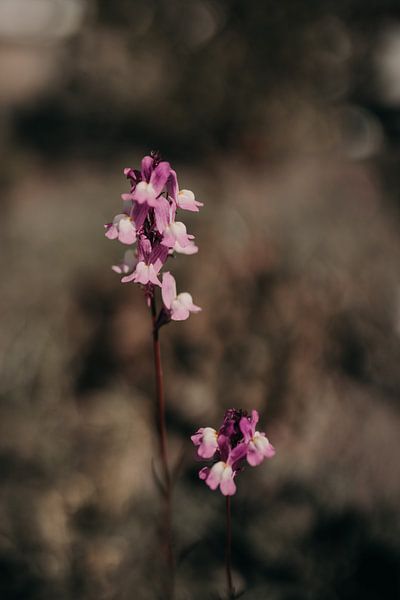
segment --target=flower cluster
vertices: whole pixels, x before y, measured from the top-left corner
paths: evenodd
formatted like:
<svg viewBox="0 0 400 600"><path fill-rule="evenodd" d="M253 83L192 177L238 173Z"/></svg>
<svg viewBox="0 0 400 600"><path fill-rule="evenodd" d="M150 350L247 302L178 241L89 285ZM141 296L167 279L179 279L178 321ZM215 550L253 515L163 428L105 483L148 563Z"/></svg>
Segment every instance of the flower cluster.
<svg viewBox="0 0 400 600"><path fill-rule="evenodd" d="M177 293L175 279L168 271L163 273L161 282L159 275L169 257L177 253L190 255L198 251L193 235L188 234L184 223L175 219L179 209L194 212L198 212L203 203L196 201L193 192L184 189L179 190L177 175L168 162L161 160L157 152L143 158L140 170L129 168L124 169L124 173L130 183L130 192L122 194L123 211L115 216L112 222L105 225L105 236L110 239L117 239L123 244L129 246L136 244L135 251L128 249L121 263L112 267L115 272L123 276L122 283L133 282L143 285L148 299L152 298L156 286L161 287L164 306L163 313L164 320L186 320L190 313L200 312L201 308L194 304L191 296L188 292Z"/></svg>
<svg viewBox="0 0 400 600"><path fill-rule="evenodd" d="M201 428L190 438L197 448L197 452L200 457L206 459L212 459L216 461L211 467L205 467L200 470L199 476L213 491L219 487L223 495L228 496L235 494L236 490L235 477L242 468L246 461L250 466L257 466L266 458L272 458L275 454L275 450L263 432L255 431L260 416L254 409L249 417L245 411L231 408L226 411L223 423L218 431L210 427Z"/></svg>

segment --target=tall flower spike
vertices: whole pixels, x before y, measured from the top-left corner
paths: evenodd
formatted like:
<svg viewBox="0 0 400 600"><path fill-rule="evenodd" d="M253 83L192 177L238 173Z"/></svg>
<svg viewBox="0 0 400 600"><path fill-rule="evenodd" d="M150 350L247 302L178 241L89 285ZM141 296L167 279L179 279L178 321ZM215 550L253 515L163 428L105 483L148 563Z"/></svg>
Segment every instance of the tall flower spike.
<svg viewBox="0 0 400 600"><path fill-rule="evenodd" d="M194 236L187 233L186 226L176 215L180 209L198 212L201 203L196 202L192 193L183 189L180 193L176 173L167 161L161 161L159 153L153 152L142 159L140 170L129 167L123 170L131 189L121 195L123 206L121 211L113 218L112 222L105 225L107 238L129 245L136 244L133 251L126 252L122 262L112 267L113 271L122 276L122 283L134 282L142 286L147 304L150 310L156 385L156 402L158 417L159 455L162 467L161 472L164 507L163 545L166 551L166 570L168 580L164 588L166 598L173 598L175 564L173 550L171 523L171 511L172 479L169 464L165 412L165 402L161 358L159 328L172 320L177 321L187 319L191 312L198 312L202 309L193 303L192 296L187 292L177 294L175 279L167 270L162 276L162 271L169 258L177 253L190 255L196 253L198 249L194 242ZM216 432L204 431L199 442L199 452L206 458L212 456L217 445ZM226 474L219 484L222 490L232 489L232 482ZM160 286L164 304L157 316L157 290Z"/></svg>
<svg viewBox="0 0 400 600"><path fill-rule="evenodd" d="M254 430L259 418L257 410L252 411L250 418L245 411L234 409L228 409L225 414L224 420L218 432L209 427L201 428L190 438L197 448L197 452L200 457L206 459L211 459L215 461L212 465L202 468L199 473L199 477L213 490L219 489L223 495L228 496L235 494L236 490L235 476L242 470L246 460L252 466L258 465L266 458L273 458L275 450L263 433Z"/></svg>
<svg viewBox="0 0 400 600"><path fill-rule="evenodd" d="M153 153L142 159L140 170L128 167L124 169L124 174L130 182L130 191L121 195L123 203L122 212L116 215L111 223L106 224L106 237L128 245L136 244L134 256L129 255L129 259L112 267L114 271L122 275L122 283L134 282L143 285L148 302L153 298L156 287L163 287L162 294L165 305L156 322L158 327L170 320L178 321L187 319L191 312L200 312L200 307L194 304L192 297L187 291L177 294L175 280L169 272L164 273L166 282L161 283L162 271L168 259L176 253L190 255L197 253L198 249L194 242L194 236L187 233L186 226L182 221L176 219L177 213L180 209L197 212L202 204L194 199L194 194L188 190L180 190L176 173L167 161L162 161L158 153Z"/></svg>

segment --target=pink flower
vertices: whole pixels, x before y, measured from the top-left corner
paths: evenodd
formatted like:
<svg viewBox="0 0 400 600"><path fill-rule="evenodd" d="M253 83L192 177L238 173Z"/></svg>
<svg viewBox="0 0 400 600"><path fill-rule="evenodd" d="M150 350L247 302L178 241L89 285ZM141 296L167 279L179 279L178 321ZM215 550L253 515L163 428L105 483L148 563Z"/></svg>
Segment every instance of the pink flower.
<svg viewBox="0 0 400 600"><path fill-rule="evenodd" d="M187 233L185 223L174 220L179 209L197 211L202 204L195 201L193 193L187 190L179 190L176 173L167 161L162 161L158 152L153 152L142 159L140 170L128 167L123 170L130 183L130 191L121 195L123 203L122 212L115 216L112 222L106 225L105 235L110 239L117 239L124 244L130 245L138 242L134 255L126 254L122 262L113 266L112 270L122 276L122 283L134 282L143 285L149 307L155 294L155 286L161 287L164 304L155 321L155 327L158 328L172 320L186 320L191 313L202 310L193 303L192 296L186 292L177 294L174 278L168 272L162 284L159 275L168 259L176 253L189 255L197 253L198 249L194 242L194 236Z"/></svg>
<svg viewBox="0 0 400 600"><path fill-rule="evenodd" d="M191 255L195 254L198 252L198 248L194 243L193 241L189 240L189 244L184 247L183 247L177 242L176 241L172 249L172 252L177 252L178 254Z"/></svg>
<svg viewBox="0 0 400 600"><path fill-rule="evenodd" d="M176 199L177 206L182 209L194 212L199 212L199 207L203 206L203 203L199 202L195 200L195 196L193 192L189 190L182 189L178 193Z"/></svg>
<svg viewBox="0 0 400 600"><path fill-rule="evenodd" d="M133 244L136 240L136 230L135 225L131 218L127 214L123 213L115 216L112 223L105 226L107 230L105 234L109 239L118 239L121 243L128 244Z"/></svg>
<svg viewBox="0 0 400 600"><path fill-rule="evenodd" d="M223 495L233 495L236 491L235 477L242 470L245 459L252 466L258 465L266 458L270 458L275 455L275 450L263 433L257 432L255 428L259 418L256 410L252 410L252 414L249 418L244 410L228 409L225 414L223 422L218 432L209 427L201 428L190 438L196 447L199 456L206 459L214 459L215 463L210 467L205 467L199 471L199 477L213 490L219 489Z"/></svg>
<svg viewBox="0 0 400 600"><path fill-rule="evenodd" d="M177 296L176 283L174 277L169 272L163 273L162 290L162 296L164 305L170 315L170 318L177 321L186 320L189 316L191 312L196 313L201 311L201 308L193 303L192 296L186 292L181 293Z"/></svg>
<svg viewBox="0 0 400 600"><path fill-rule="evenodd" d="M173 222L166 227L163 234L162 244L169 248L173 248L176 244L183 249L188 246L193 245L192 238L194 237L187 234L186 226L181 222Z"/></svg>
<svg viewBox="0 0 400 600"><path fill-rule="evenodd" d="M165 161L159 162L156 166L154 165L155 161L153 157L149 156L145 156L142 161L141 176L142 180L138 183L136 185L131 197L140 204L145 203L152 207L156 207L158 198L160 195L169 177L171 168L169 163Z"/></svg>
<svg viewBox="0 0 400 600"><path fill-rule="evenodd" d="M174 202L178 208L194 212L199 212L199 207L203 206L203 203L196 201L193 192L185 189L179 190L178 182L176 173L172 168L170 171L170 175L167 182L167 191L170 197Z"/></svg>
<svg viewBox="0 0 400 600"><path fill-rule="evenodd" d="M200 479L204 480L210 489L214 491L219 487L222 494L226 496L234 495L237 489L234 480L234 472L231 466L223 461L219 461L212 466L211 468L205 467L199 472Z"/></svg>
<svg viewBox="0 0 400 600"><path fill-rule="evenodd" d="M157 276L158 272L154 264L147 264L141 260L137 265L135 270L131 275L126 276L121 279L122 283L127 283L131 281L145 285L149 283L160 286L161 288L161 283Z"/></svg>
<svg viewBox="0 0 400 600"><path fill-rule="evenodd" d="M224 440L222 445L220 445L220 450L221 460L215 463L211 468L205 467L199 472L199 476L213 491L219 487L222 494L226 496L234 495L237 489L234 480L235 476L240 470L239 466L241 461L245 455L246 451L245 445L241 444L232 449Z"/></svg>
<svg viewBox="0 0 400 600"><path fill-rule="evenodd" d="M264 432L254 431L259 419L258 411L254 410L252 412L251 418L246 416L242 417L240 421L240 428L243 434L245 443L247 444L247 462L252 466L257 466L266 458L272 458L275 454L275 448L270 443Z"/></svg>
<svg viewBox="0 0 400 600"><path fill-rule="evenodd" d="M194 434L190 437L195 446L198 446L198 455L202 458L208 459L213 457L215 453L218 448L218 440L217 442L218 435L215 429L209 427L201 428Z"/></svg>

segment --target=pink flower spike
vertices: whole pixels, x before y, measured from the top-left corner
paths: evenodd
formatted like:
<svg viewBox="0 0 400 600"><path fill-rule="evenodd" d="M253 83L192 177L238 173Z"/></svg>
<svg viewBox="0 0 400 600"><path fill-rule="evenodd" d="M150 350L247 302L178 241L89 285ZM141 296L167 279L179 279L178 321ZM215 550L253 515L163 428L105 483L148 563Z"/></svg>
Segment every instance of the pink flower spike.
<svg viewBox="0 0 400 600"><path fill-rule="evenodd" d="M205 459L212 458L218 448L218 443L217 439L218 435L215 429L209 427L204 428L200 428L195 434L190 437L195 446L199 446L197 452L200 457Z"/></svg>
<svg viewBox="0 0 400 600"><path fill-rule="evenodd" d="M184 210L195 212L199 212L199 207L203 206L203 203L196 201L194 193L192 191L183 189L179 191L176 197L176 202L178 207Z"/></svg>

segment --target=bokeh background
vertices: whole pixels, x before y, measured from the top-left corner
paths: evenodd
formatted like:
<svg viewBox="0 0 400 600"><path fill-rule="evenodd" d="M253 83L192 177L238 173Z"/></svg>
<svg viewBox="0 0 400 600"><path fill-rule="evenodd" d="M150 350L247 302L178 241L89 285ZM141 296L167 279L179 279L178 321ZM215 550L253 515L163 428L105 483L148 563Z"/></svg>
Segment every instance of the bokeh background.
<svg viewBox="0 0 400 600"><path fill-rule="evenodd" d="M121 169L137 165L144 154L155 148L177 169L182 187L193 189L205 208L186 219L201 249L196 257L178 257L173 265L180 289L190 290L204 312L162 330L171 455L182 466L174 494L176 551L179 558L177 599L210 599L223 592L224 501L197 479L198 466L188 436L201 425L218 426L227 407L257 408L277 454L273 461L242 473L233 503L235 582L249 600L393 600L399 598L400 205L399 201L400 83L400 4L393 0L0 0L0 186L1 190L0 469L0 597L5 600L148 600L159 597L158 498L150 467L157 448L153 430L154 394L149 316L138 286L121 284L109 267L121 257L121 246L104 238L103 227L120 209L120 194L129 190Z"/></svg>

